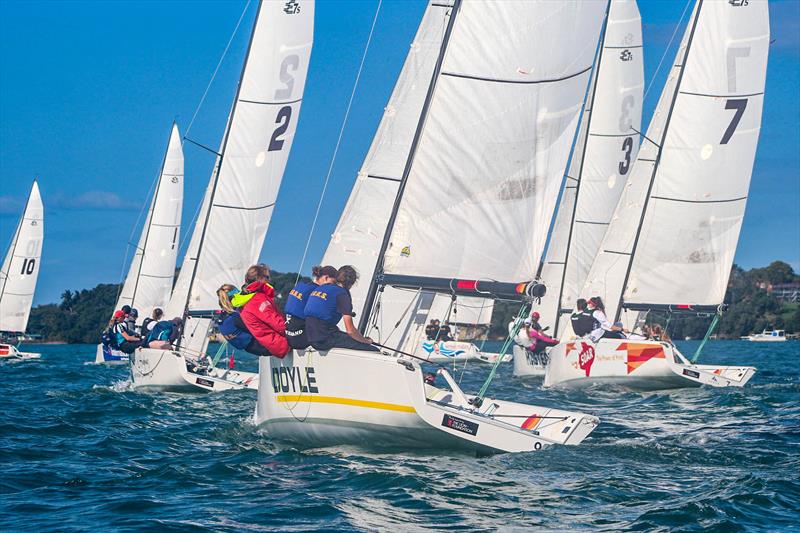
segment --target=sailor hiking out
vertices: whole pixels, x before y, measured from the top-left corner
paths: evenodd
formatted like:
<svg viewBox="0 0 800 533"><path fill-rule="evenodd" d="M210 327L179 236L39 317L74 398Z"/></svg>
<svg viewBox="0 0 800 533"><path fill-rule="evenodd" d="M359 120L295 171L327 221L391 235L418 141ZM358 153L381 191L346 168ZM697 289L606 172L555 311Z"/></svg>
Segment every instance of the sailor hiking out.
<svg viewBox="0 0 800 533"><path fill-rule="evenodd" d="M237 349L246 351L254 355L265 356L271 355L250 333L241 317L241 309L253 298L254 293L243 292L231 284L224 284L217 292L222 315L219 320L218 330L230 345Z"/></svg>
<svg viewBox="0 0 800 533"><path fill-rule="evenodd" d="M333 348L345 348L370 351L379 351L376 347L372 345L372 339L362 336L356 327L353 321L354 316L350 289L357 281L358 275L355 269L348 264L339 268L335 283L329 283L321 285L310 293L309 298L304 310L306 317L305 323L308 340L313 347L318 350L329 350ZM346 332L340 331L337 325L343 318Z"/></svg>
<svg viewBox="0 0 800 533"><path fill-rule="evenodd" d="M333 266L314 266L312 270L312 282L299 281L289 293L284 308L286 316L286 336L291 349L304 349L310 346L305 328L305 307L312 291L322 285L335 283L338 272Z"/></svg>
<svg viewBox="0 0 800 533"><path fill-rule="evenodd" d="M593 316L591 311L587 310L587 301L580 297L576 302L576 310L570 317L572 327L574 334L578 337L584 337L599 327L599 325Z"/></svg>
<svg viewBox="0 0 800 533"><path fill-rule="evenodd" d="M270 275L269 266L262 264L250 266L245 277L246 285L245 290L253 295L240 312L242 320L247 330L268 353L259 355L271 355L282 359L290 350L285 334L285 320L283 315L277 308L274 301L275 290L269 283Z"/></svg>

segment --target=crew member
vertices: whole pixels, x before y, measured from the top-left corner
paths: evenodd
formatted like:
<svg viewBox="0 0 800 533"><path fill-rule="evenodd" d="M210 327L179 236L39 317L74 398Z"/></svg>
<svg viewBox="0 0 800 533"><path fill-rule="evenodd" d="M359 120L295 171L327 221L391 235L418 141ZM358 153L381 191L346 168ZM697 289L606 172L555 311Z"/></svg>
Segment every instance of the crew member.
<svg viewBox="0 0 800 533"><path fill-rule="evenodd" d="M557 345L560 342L556 339L544 334L544 330L539 323L540 315L536 310L531 313L530 322L526 321L526 328L529 338L533 341L533 345L531 348L534 353L544 353L546 348Z"/></svg>
<svg viewBox="0 0 800 533"><path fill-rule="evenodd" d="M182 323L182 318L176 317L168 321L160 321L155 323L146 339L147 347L157 349L171 349L172 346L179 337Z"/></svg>
<svg viewBox="0 0 800 533"><path fill-rule="evenodd" d="M146 317L143 321L141 328L141 335L143 338L147 338L150 332L155 325L162 319L163 315L163 310L160 308L154 308L151 317Z"/></svg>
<svg viewBox="0 0 800 533"><path fill-rule="evenodd" d="M244 281L255 280L246 285L246 291L253 295L241 311L241 318L250 334L267 350L268 354L282 359L290 350L285 334L285 320L283 315L276 307L274 302L275 290L269 283L270 275L269 267L263 263L251 266L248 270Z"/></svg>
<svg viewBox="0 0 800 533"><path fill-rule="evenodd" d="M305 328L305 307L311 292L321 285L335 283L338 272L333 266L314 266L312 270L312 282L299 281L289 293L284 308L286 315L286 336L291 349L304 349L310 346Z"/></svg>
<svg viewBox="0 0 800 533"><path fill-rule="evenodd" d="M218 330L230 345L236 348L258 356L268 356L271 354L250 333L241 317L240 309L255 295L251 293L243 294L238 288L230 284L224 284L217 291L219 304L223 314L219 318Z"/></svg>
<svg viewBox="0 0 800 533"><path fill-rule="evenodd" d="M312 346L318 350L329 350L333 348L345 348L378 352L378 348L372 345L372 339L362 336L354 324L353 317L352 299L350 293L350 288L357 282L358 274L352 266L346 265L338 270L336 282L322 285L311 292L305 308L307 337ZM346 329L346 333L338 329L337 325L342 318Z"/></svg>
<svg viewBox="0 0 800 533"><path fill-rule="evenodd" d="M591 313L587 308L587 301L581 298L576 301L576 310L570 317L572 328L575 335L579 337L583 337L587 335L597 328L596 322Z"/></svg>
<svg viewBox="0 0 800 533"><path fill-rule="evenodd" d="M595 328L591 333L591 337L594 342L598 342L601 338L614 339L622 339L626 338L625 333L629 333L620 325L611 323L606 316L603 302L599 296L591 297L588 303L588 307L592 314L592 316L596 322Z"/></svg>
<svg viewBox="0 0 800 533"><path fill-rule="evenodd" d="M130 354L134 352L134 350L142 345L142 340L140 336L135 333L135 316L131 322L131 317L135 310L131 309L130 314L114 326L114 332L116 336L118 349L124 353Z"/></svg>

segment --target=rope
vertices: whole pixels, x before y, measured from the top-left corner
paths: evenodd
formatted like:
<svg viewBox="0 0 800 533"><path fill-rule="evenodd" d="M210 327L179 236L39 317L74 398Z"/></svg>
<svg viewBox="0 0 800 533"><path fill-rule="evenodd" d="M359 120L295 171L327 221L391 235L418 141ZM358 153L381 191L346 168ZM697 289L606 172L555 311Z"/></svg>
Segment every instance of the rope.
<svg viewBox="0 0 800 533"><path fill-rule="evenodd" d="M518 333L523 322L522 318L527 315L529 305L522 305L515 320L514 326L510 332L501 348L499 355L492 368L489 375L475 398L475 405L479 407L498 369L500 364L504 359L509 347L513 344L513 340Z"/></svg>
<svg viewBox="0 0 800 533"><path fill-rule="evenodd" d="M383 0L379 0L366 43L357 74L349 100L335 147L324 182L309 234L306 242L300 264L298 268L295 284L299 281L307 256L308 251L316 226L332 172L347 123L354 98L363 69Z"/></svg>
<svg viewBox="0 0 800 533"><path fill-rule="evenodd" d="M643 96L643 101L646 99L647 95L654 84L655 80L668 53L688 8L692 1L688 0L686 4L679 20L676 24L675 28L658 65Z"/></svg>
<svg viewBox="0 0 800 533"><path fill-rule="evenodd" d="M241 23L252 0L248 0L230 37L211 77L194 113L184 134L184 137L187 137L200 110L203 104L219 70L237 33Z"/></svg>
<svg viewBox="0 0 800 533"><path fill-rule="evenodd" d="M690 361L691 363L695 363L699 357L706 343L709 339L713 331L716 327L718 323L722 313L717 312L714 317L706 333L704 338Z"/></svg>

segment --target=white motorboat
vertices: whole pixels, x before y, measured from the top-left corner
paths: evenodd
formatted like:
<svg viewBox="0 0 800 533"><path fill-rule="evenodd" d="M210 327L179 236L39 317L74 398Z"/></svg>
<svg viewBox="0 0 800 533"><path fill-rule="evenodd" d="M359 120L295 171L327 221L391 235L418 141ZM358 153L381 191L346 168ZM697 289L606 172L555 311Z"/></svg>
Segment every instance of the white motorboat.
<svg viewBox="0 0 800 533"><path fill-rule="evenodd" d="M750 335L745 338L748 340L754 342L784 342L787 340L786 335L784 330L765 330L760 333Z"/></svg>
<svg viewBox="0 0 800 533"><path fill-rule="evenodd" d="M618 385L632 388L650 390L700 386L705 385L716 387L743 387L757 371L754 367L741 366L698 365L689 362L672 343L644 340L602 339L596 343L587 338L562 343L550 350L550 360L544 380L544 387L554 386L573 388L584 387L597 384Z"/></svg>
<svg viewBox="0 0 800 533"><path fill-rule="evenodd" d="M41 354L39 353L20 351L17 346L12 344L0 343L0 360L14 360L37 359L41 358Z"/></svg>
<svg viewBox="0 0 800 533"><path fill-rule="evenodd" d="M769 21L767 1L713 2L698 0L626 186L581 292L586 297L600 295L605 302L607 317L633 330L650 311L714 315L721 311L744 213L760 130L769 42ZM653 388L667 381L666 386L703 384L729 386L743 386L756 370L751 367L705 367L684 359L673 346L651 341L601 341L595 345L576 338L553 348L545 380L546 385L601 381ZM645 353L662 353L639 367L628 366L631 346L646 348ZM593 362L590 371L575 367L576 358Z"/></svg>
<svg viewBox="0 0 800 533"><path fill-rule="evenodd" d="M476 395L465 394L446 369L438 368L439 387L429 383L416 355L403 350L426 322L417 318L436 296L458 302L458 298L527 300L540 293L540 284L493 281L532 279L541 257L587 88L606 8L603 2L486 3L430 1L366 159L323 259L323 264L353 264L364 276L364 283L351 291L361 330L390 348L382 354L335 348L326 352L296 351L282 360L262 359L255 422L271 436L310 446L352 444L371 448L383 445L467 450L483 453L533 451L551 444L579 444L600 422L592 415L505 401L486 395L489 379ZM398 339L375 327L381 323L402 331Z"/></svg>
<svg viewBox="0 0 800 533"><path fill-rule="evenodd" d="M178 249L182 210L184 181L184 158L178 125L173 123L167 147L144 225L126 278L114 308L119 310L124 304L139 310L139 321L149 316L156 307L163 308L169 300L171 294ZM129 360L128 354L101 343L96 348L96 363L115 364L126 364Z"/></svg>
<svg viewBox="0 0 800 533"><path fill-rule="evenodd" d="M616 207L639 148L644 80L641 18L635 0L612 0L609 5L608 22L595 58L595 69L585 103L575 149L572 155L548 247L540 269L540 277L548 289L539 306L541 326L550 330L555 338L563 337L569 329L569 317ZM544 376L548 357L546 353L536 354L520 346L514 346L514 377Z"/></svg>
<svg viewBox="0 0 800 533"><path fill-rule="evenodd" d="M9 337L21 338L27 327L40 268L43 239L43 220L44 210L37 181L34 181L26 204L0 271L0 332L10 333ZM4 342L0 347L0 358L31 359L39 358L41 354L20 351L18 346Z"/></svg>
<svg viewBox="0 0 800 533"><path fill-rule="evenodd" d="M182 333L174 350L137 349L130 360L133 388L145 388L216 391L257 387L256 374L218 368L210 363L207 354L208 334L213 312L218 306L216 290L225 283L241 283L248 267L258 261L296 129L313 41L314 1L302 0L289 5L279 2L263 2L259 4L237 92L216 162L175 288L165 310L166 317L185 316Z"/></svg>

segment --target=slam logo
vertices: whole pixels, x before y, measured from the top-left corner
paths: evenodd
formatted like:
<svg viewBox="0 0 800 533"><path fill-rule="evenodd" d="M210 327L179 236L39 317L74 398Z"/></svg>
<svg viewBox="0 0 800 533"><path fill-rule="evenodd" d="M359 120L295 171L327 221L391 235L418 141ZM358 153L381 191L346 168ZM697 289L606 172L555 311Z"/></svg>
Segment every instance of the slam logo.
<svg viewBox="0 0 800 533"><path fill-rule="evenodd" d="M319 393L315 376L315 371L313 367L279 367L277 368L272 368L272 383L274 392L277 393L281 392L286 393L292 392L297 393L312 393L314 394Z"/></svg>
<svg viewBox="0 0 800 533"><path fill-rule="evenodd" d="M625 62L630 61L633 59L633 55L631 51L628 49L624 49L620 54L620 59Z"/></svg>

